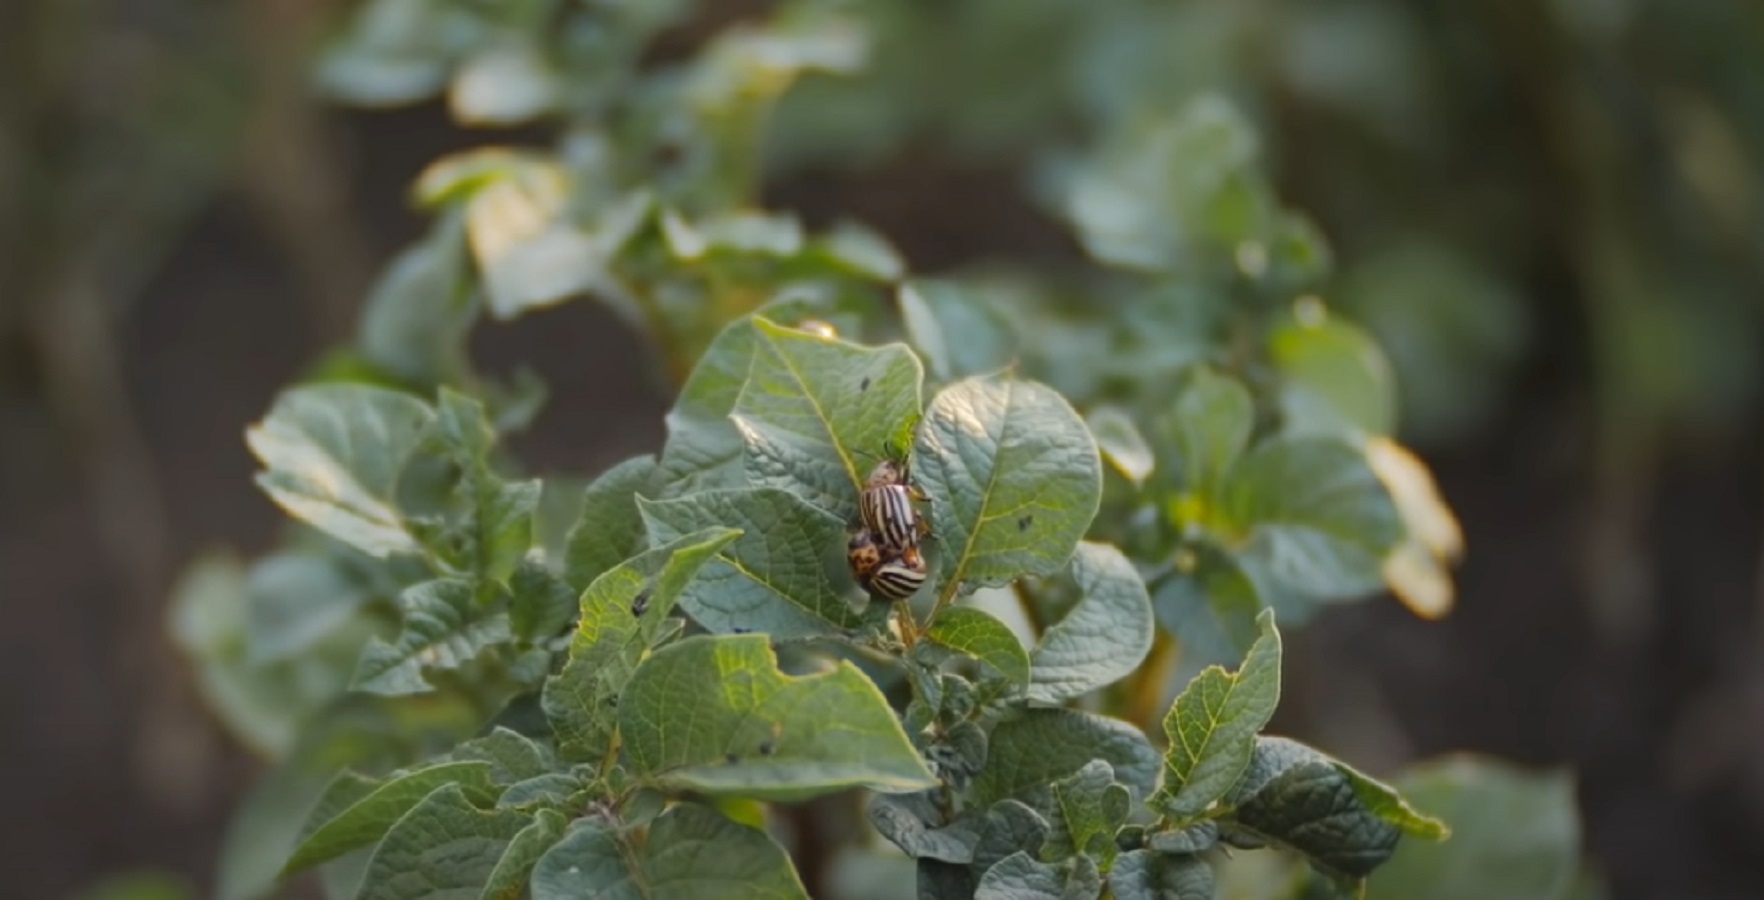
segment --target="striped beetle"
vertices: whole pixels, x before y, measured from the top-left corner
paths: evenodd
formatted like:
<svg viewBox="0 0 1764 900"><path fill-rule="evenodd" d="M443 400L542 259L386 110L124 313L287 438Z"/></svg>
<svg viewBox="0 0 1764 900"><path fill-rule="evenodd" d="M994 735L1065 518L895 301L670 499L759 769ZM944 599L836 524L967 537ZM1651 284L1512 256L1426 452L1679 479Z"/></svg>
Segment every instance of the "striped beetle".
<svg viewBox="0 0 1764 900"><path fill-rule="evenodd" d="M917 591L927 579L927 567L917 547L907 547L897 553L887 553L868 529L860 527L853 534L848 544L847 559L855 581L875 598L889 601L905 599Z"/></svg>
<svg viewBox="0 0 1764 900"><path fill-rule="evenodd" d="M847 561L855 580L861 585L866 585L874 572L883 563L883 552L881 547L875 542L871 533L867 528L859 527L849 538L847 553Z"/></svg>
<svg viewBox="0 0 1764 900"><path fill-rule="evenodd" d="M908 547L898 556L883 563L872 574L866 587L873 595L892 601L904 600L918 591L928 578L927 568L923 558L916 547Z"/></svg>
<svg viewBox="0 0 1764 900"><path fill-rule="evenodd" d="M919 515L913 504L913 500L928 500L927 496L909 481L905 465L890 459L884 459L873 470L860 491L859 502L859 521L883 548L897 554L916 547L930 531L929 521Z"/></svg>

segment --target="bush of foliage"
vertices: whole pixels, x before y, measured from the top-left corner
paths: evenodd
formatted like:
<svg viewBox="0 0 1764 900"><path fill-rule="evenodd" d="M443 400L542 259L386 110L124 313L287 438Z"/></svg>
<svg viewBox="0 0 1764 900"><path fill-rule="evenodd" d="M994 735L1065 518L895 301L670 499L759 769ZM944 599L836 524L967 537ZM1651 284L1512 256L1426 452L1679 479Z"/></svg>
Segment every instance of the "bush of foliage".
<svg viewBox="0 0 1764 900"><path fill-rule="evenodd" d="M1379 343L1327 303L1331 253L1310 220L1281 204L1260 163L1255 129L1225 97L1203 93L1146 103L1120 79L1045 76L1016 90L885 62L904 32L934 46L983 25L997 4L974 4L947 31L912 32L921 4L788 2L721 25L684 3L371 0L321 57L319 82L345 101L379 106L443 97L462 124L539 127L550 144L482 147L441 158L416 178L410 197L433 225L389 265L364 305L354 342L326 357L246 431L262 490L295 520L279 548L250 562L219 554L191 566L173 608L173 628L215 710L236 735L275 763L234 820L219 877L223 897L256 897L309 870L333 896L1093 898L1571 896L1582 889L1568 784L1465 758L1422 765L1387 784L1304 742L1264 733L1281 698L1281 635L1334 605L1392 592L1426 617L1448 611L1459 532L1423 465L1394 439L1398 390ZM1087 260L1014 259L939 277L912 272L886 237L852 220L815 228L760 201L767 176L840 145L878 155L920 115L963 121L952 143L984 142L991 122L1036 148L1030 195L1073 234ZM654 377L678 384L663 446L598 473L533 473L506 445L552 398L533 372L483 373L466 350L475 325L533 315L562 302L605 303L655 350ZM903 462L923 499L925 587L898 603L867 594L846 555L870 471L886 458ZM1067 4L1060 27L1098 35L1121 25L1121 9ZM1047 121L1041 99L1095 94L1081 127ZM1033 31L996 34L981 55L1035 44Z"/></svg>

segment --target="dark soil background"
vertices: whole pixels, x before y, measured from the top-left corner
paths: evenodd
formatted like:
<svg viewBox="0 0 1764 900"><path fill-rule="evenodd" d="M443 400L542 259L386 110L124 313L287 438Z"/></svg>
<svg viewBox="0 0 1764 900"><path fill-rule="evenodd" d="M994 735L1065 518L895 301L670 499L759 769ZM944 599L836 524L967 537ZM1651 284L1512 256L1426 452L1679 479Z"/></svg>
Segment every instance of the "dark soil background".
<svg viewBox="0 0 1764 900"><path fill-rule="evenodd" d="M0 847L8 897L62 897L112 872L162 867L206 886L225 816L255 769L205 721L164 638L163 601L178 565L217 542L251 554L269 545L281 516L254 487L241 431L337 334L339 315L373 269L422 227L402 202L408 178L446 148L474 143L433 106L390 114L326 114L315 126L339 187L337 215L359 239L343 248L355 267L315 285L314 265L250 187L228 181L194 213L137 297L98 328L113 348L124 434L91 424L30 326L0 331L0 795L6 800ZM1457 612L1440 623L1420 622L1387 597L1332 612L1294 639L1293 689L1316 724L1333 708L1388 705L1396 748L1368 768L1460 748L1579 771L1589 853L1619 899L1764 897L1764 688L1759 688L1760 417L1739 432L1684 436L1616 493L1596 474L1591 374L1582 307L1546 267L1529 286L1540 329L1499 412L1467 439L1425 451L1469 541ZM534 466L587 473L659 443L667 395L644 376L642 341L593 304L577 303L480 336L485 360L531 359L551 382L552 403L525 447ZM777 203L863 217L899 242L917 266L936 270L994 251L1072 253L1061 231L1016 205L1010 174L905 165L864 176L806 176L777 188ZM1617 577L1630 599L1630 627L1604 627L1595 597ZM0 270L0 308L31 309L30 286ZM967 211L933 230L905 227L937 208ZM148 516L127 500L143 489L160 507Z"/></svg>

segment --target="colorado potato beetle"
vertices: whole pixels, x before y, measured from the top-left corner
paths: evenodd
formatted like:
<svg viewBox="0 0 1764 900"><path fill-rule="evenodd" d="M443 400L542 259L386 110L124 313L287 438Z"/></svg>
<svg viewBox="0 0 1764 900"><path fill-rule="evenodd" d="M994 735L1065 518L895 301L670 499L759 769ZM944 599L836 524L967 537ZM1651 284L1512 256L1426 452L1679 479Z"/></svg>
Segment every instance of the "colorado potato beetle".
<svg viewBox="0 0 1764 900"><path fill-rule="evenodd" d="M916 548L923 537L929 534L929 522L918 514L912 501L926 499L925 495L909 482L904 465L886 458L874 468L860 492L859 513L861 523L885 550L898 553L910 548Z"/></svg>
<svg viewBox="0 0 1764 900"><path fill-rule="evenodd" d="M903 600L913 595L923 586L928 576L926 564L916 547L909 547L898 556L888 560L877 567L865 585L866 589L874 596L891 601Z"/></svg>
<svg viewBox="0 0 1764 900"><path fill-rule="evenodd" d="M852 534L848 543L847 560L854 578L860 585L865 584L883 561L882 548L876 543L869 529L861 527Z"/></svg>

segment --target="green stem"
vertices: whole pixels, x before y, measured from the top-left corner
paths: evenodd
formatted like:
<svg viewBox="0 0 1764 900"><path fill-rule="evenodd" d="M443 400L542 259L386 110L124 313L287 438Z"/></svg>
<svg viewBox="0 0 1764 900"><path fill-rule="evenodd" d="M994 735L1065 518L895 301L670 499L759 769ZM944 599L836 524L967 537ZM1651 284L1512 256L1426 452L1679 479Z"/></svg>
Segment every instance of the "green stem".
<svg viewBox="0 0 1764 900"><path fill-rule="evenodd" d="M917 622L910 605L902 601L896 604L896 617L899 627L902 642L907 652L911 652L917 642L918 632ZM935 608L931 615L935 616Z"/></svg>
<svg viewBox="0 0 1764 900"><path fill-rule="evenodd" d="M598 769L598 777L604 780L616 762L620 743L616 728L609 739L608 746Z"/></svg>

